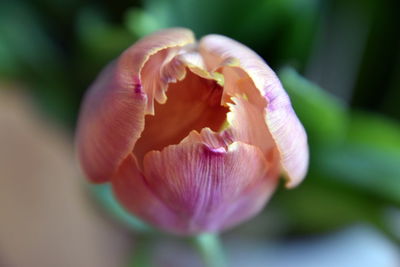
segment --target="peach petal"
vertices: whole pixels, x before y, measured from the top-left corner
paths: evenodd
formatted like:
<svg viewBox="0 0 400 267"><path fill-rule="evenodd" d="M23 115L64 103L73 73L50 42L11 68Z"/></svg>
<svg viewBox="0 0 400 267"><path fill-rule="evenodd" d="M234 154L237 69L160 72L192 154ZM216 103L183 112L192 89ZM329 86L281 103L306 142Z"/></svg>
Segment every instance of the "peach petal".
<svg viewBox="0 0 400 267"><path fill-rule="evenodd" d="M135 84L137 80L142 82L143 91L148 95L148 102L146 108L146 114L154 114L154 98L160 103L166 102L165 91L169 83L181 79L184 75L184 67L174 58L180 51L185 46L195 43L195 39L193 33L189 30L182 28L173 28L160 31L146 37L140 40L124 52L121 56L119 62L119 71L128 75L123 75L125 84Z"/></svg>
<svg viewBox="0 0 400 267"><path fill-rule="evenodd" d="M93 182L99 183L108 181L114 173L120 163L130 151L134 145L144 127L144 111L147 98L143 93L137 90L129 90L121 86L115 77L118 75L115 68L115 61L106 67L89 90L84 101L79 119L76 138L78 154L83 169L86 173L88 178Z"/></svg>
<svg viewBox="0 0 400 267"><path fill-rule="evenodd" d="M157 196L153 193L151 188L148 186L142 173L137 166L137 162L134 156L130 155L124 161L121 165L116 174L112 179L112 185L114 193L119 202L123 205L125 209L139 217L145 221L149 222L155 226L162 227L160 228L175 229L179 232L183 225L169 208L161 202Z"/></svg>
<svg viewBox="0 0 400 267"><path fill-rule="evenodd" d="M163 84L152 85L152 75L156 73L163 73L162 82L175 79L182 75L182 68L173 64L173 56L178 48L194 42L193 34L190 30L176 28L162 31L144 38L129 48L115 61L106 67L91 86L84 100L77 129L77 148L82 167L91 181L100 183L108 181L115 172L118 166L122 161L133 149L134 145L144 128L144 117L152 108L153 96L159 101L163 101ZM147 61L154 56L158 59L150 63L143 75L142 73ZM156 56L161 52L164 57ZM161 65L155 63L161 60ZM174 52L168 52L169 48Z"/></svg>
<svg viewBox="0 0 400 267"><path fill-rule="evenodd" d="M218 35L208 35L200 40L199 49L204 58L207 68L211 70L219 68L225 64L229 68L236 68L235 64L247 73L252 80L255 86L259 91L260 95L266 99L267 103L265 110L265 120L269 130L279 150L283 169L288 179L287 184L288 187L293 187L300 183L305 176L308 165L308 159L309 155L306 135L304 129L293 110L289 98L275 74L262 59L254 52L245 46L229 38Z"/></svg>
<svg viewBox="0 0 400 267"><path fill-rule="evenodd" d="M265 116L263 109L260 110L259 106L258 106L246 99L241 97L232 97L231 99L233 103L228 103L230 111L227 115L227 120L230 126L229 131L233 139L257 146L267 156L268 154L275 146L274 142L270 133L264 120Z"/></svg>
<svg viewBox="0 0 400 267"><path fill-rule="evenodd" d="M189 50L185 51L181 51L183 52L174 58L180 61L182 65L187 67L190 71L203 78L208 79L214 80L221 86L225 85L224 84L223 74L222 76L221 73L208 71L205 65L202 57L198 51L194 51Z"/></svg>
<svg viewBox="0 0 400 267"><path fill-rule="evenodd" d="M202 143L193 143L187 139L179 145L168 146L161 151L151 151L144 158L144 171L147 184L159 198L177 217L184 225L181 230L185 234L193 234L201 232L212 232L222 230L235 225L253 216L261 210L275 189L278 176L278 165L276 161L275 164L267 162L262 152L256 147L236 141L227 147L211 147Z"/></svg>
<svg viewBox="0 0 400 267"><path fill-rule="evenodd" d="M164 104L156 104L154 116L146 116L145 123L145 128L140 138L136 143L133 151L141 166L144 155L151 150L160 150L165 147L172 144L179 144L181 140L189 134L191 130L195 130L199 131L205 127L209 127L214 130L218 130L225 120L228 109L219 105L223 90L214 80L204 79L188 70L186 76L182 81L169 84L168 95L168 101Z"/></svg>
<svg viewBox="0 0 400 267"><path fill-rule="evenodd" d="M208 147L217 149L222 147L226 149L228 148L228 146L234 142L233 137L230 133L226 131L220 132L215 132L211 130L211 129L207 127L208 128L203 128L200 133L194 130L185 138L181 141L181 144L186 143L202 143L208 146Z"/></svg>

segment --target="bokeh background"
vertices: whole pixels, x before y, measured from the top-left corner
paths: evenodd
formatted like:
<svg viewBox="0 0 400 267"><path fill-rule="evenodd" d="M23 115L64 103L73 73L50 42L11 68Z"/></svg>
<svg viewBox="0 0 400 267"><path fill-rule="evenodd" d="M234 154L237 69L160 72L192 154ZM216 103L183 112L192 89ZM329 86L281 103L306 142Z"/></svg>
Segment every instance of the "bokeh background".
<svg viewBox="0 0 400 267"><path fill-rule="evenodd" d="M301 187L288 191L281 187L262 213L254 219L222 235L229 266L316 267L324 266L359 267L399 267L400 263L400 30L397 1L381 0L171 0L115 1L3 0L0 4L0 266L13 267L59 266L94 267L145 266L146 262L155 266L203 266L190 242L167 236L148 235L143 227L116 207L106 187L90 187L86 183L75 159L73 144L74 129L82 96L101 68L139 38L158 29L174 26L184 26L192 29L198 37L210 33L224 34L244 43L260 54L279 75L308 134L311 154L309 174Z"/></svg>

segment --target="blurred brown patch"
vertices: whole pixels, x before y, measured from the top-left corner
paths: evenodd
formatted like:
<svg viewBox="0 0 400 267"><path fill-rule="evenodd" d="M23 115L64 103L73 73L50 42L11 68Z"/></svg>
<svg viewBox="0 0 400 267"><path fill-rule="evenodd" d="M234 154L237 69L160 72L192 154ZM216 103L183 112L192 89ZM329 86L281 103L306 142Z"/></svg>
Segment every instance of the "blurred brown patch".
<svg viewBox="0 0 400 267"><path fill-rule="evenodd" d="M89 204L84 187L84 180L74 159L72 138L53 126L40 117L31 104L27 96L13 88L4 89L4 85L0 85L0 223L0 266L23 267L27 266L32 267L107 267L122 266L128 250L130 241L127 234L99 216Z"/></svg>

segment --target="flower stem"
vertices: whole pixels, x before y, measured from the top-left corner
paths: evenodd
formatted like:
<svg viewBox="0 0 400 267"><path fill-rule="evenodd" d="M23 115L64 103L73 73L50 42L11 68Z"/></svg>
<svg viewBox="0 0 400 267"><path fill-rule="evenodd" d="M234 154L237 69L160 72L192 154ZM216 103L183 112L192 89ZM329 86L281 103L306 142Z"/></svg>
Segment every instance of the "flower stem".
<svg viewBox="0 0 400 267"><path fill-rule="evenodd" d="M154 241L152 236L150 235L142 234L144 235L140 235L136 236L135 240L134 253L129 264L129 267L148 267L152 266L152 255L153 243Z"/></svg>
<svg viewBox="0 0 400 267"><path fill-rule="evenodd" d="M201 255L207 267L226 267L226 263L221 242L218 235L206 233L207 234L201 234L194 237L194 243L196 248Z"/></svg>

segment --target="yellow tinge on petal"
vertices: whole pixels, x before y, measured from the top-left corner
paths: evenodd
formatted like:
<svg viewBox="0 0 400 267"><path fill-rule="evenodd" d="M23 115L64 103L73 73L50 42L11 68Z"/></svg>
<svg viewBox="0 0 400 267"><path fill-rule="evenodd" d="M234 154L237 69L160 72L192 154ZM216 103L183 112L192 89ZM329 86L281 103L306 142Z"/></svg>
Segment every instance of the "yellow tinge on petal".
<svg viewBox="0 0 400 267"><path fill-rule="evenodd" d="M275 74L258 55L243 45L226 37L215 35L206 36L196 43L191 31L185 29L167 29L144 38L125 51L117 60L104 70L90 89L82 108L77 135L77 144L82 165L88 176L93 182L105 182L111 180L116 196L125 208L155 226L172 233L189 235L203 232L218 231L232 227L258 213L275 190L281 169L287 174L289 187L297 185L304 178L308 162L308 151L306 135L292 108L288 97Z"/></svg>

